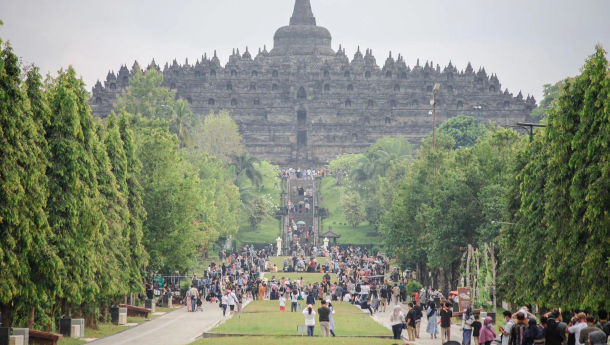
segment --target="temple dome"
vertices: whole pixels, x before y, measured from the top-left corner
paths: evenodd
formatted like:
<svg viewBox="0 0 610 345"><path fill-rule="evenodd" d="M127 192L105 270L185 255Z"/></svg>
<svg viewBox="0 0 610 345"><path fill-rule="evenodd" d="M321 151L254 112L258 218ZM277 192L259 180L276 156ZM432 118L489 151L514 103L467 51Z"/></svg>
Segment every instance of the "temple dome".
<svg viewBox="0 0 610 345"><path fill-rule="evenodd" d="M316 21L311 9L310 0L296 0L293 14L290 20L290 25L282 27L275 32L274 39L274 47L270 54L275 56L282 55L323 55L334 56L335 54L331 46L332 38L330 32L325 28L316 25Z"/></svg>

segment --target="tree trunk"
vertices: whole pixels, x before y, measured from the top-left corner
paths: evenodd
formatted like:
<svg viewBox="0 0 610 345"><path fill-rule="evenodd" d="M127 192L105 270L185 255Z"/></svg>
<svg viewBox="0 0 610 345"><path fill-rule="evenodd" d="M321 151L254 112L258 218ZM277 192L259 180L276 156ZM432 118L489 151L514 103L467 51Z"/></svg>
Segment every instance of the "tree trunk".
<svg viewBox="0 0 610 345"><path fill-rule="evenodd" d="M488 248L488 244L484 242L484 248L483 252L485 264L485 270L484 275L485 273L484 280L484 284L483 288L486 293L481 295L486 297L484 302L487 303L487 294L489 291L488 278L487 280L489 269Z"/></svg>
<svg viewBox="0 0 610 345"><path fill-rule="evenodd" d="M492 295L493 311L495 313L497 313L497 299L496 294L497 296L496 289L496 269L497 263L495 257L495 244L492 242L489 247L491 263L492 275L492 286L494 290L493 297Z"/></svg>
<svg viewBox="0 0 610 345"><path fill-rule="evenodd" d="M30 307L30 312L27 324L27 328L32 329L34 329L35 315L36 310L35 306L31 306L33 307Z"/></svg>
<svg viewBox="0 0 610 345"><path fill-rule="evenodd" d="M466 286L471 286L471 272L470 268L472 255L472 250L473 248L471 244L469 244L468 247L467 251L466 270Z"/></svg>
<svg viewBox="0 0 610 345"><path fill-rule="evenodd" d="M476 257L475 264L476 271L474 279L474 286L475 284L474 291L474 296L478 298L479 298L479 289L480 267L480 253L478 247L475 252Z"/></svg>

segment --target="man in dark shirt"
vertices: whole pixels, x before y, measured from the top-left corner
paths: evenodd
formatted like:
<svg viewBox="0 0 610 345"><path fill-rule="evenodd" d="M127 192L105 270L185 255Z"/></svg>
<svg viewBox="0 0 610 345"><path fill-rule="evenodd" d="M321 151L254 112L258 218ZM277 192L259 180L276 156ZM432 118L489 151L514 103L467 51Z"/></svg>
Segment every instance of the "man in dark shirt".
<svg viewBox="0 0 610 345"><path fill-rule="evenodd" d="M383 313L384 312L386 311L386 307L388 300L388 290L386 286L384 285L381 286L380 295L380 299L381 305L380 310L381 308Z"/></svg>
<svg viewBox="0 0 610 345"><path fill-rule="evenodd" d="M415 321L416 317L416 313L414 309L413 308L413 304L409 302L408 307L408 311L406 317L407 326L408 334L409 341L414 341L416 333L415 329L416 323Z"/></svg>
<svg viewBox="0 0 610 345"><path fill-rule="evenodd" d="M439 314L441 319L441 343L443 344L450 341L451 317L452 317L451 305L449 303L445 303L442 308Z"/></svg>
<svg viewBox="0 0 610 345"><path fill-rule="evenodd" d="M421 319L423 315L423 310L421 304L419 300L418 300L413 308L415 312L416 316L415 315L416 331L416 338L420 338L420 331Z"/></svg>
<svg viewBox="0 0 610 345"><path fill-rule="evenodd" d="M322 300L322 305L318 310L319 320L321 331L323 337L327 337L330 336L330 315L331 311L329 307L328 309L327 302L324 300Z"/></svg>

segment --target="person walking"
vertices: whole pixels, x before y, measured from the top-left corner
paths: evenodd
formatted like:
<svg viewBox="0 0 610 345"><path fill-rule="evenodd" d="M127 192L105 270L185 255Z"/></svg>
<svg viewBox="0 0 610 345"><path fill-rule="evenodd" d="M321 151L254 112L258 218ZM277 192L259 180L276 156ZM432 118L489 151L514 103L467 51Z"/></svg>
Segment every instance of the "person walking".
<svg viewBox="0 0 610 345"><path fill-rule="evenodd" d="M470 345L471 343L472 331L472 325L474 321L474 316L472 315L472 311L471 307L468 307L465 312L462 318L462 328L463 336L462 345Z"/></svg>
<svg viewBox="0 0 610 345"><path fill-rule="evenodd" d="M322 300L320 309L318 307L319 322L322 335L322 337L329 337L330 335L330 315L331 311L328 307L327 304L328 305L326 300Z"/></svg>
<svg viewBox="0 0 610 345"><path fill-rule="evenodd" d="M313 307L310 303L303 311L303 312L305 319L305 324L307 327L307 336L309 337L313 337L314 333L315 323L315 317L316 313L317 312L313 311Z"/></svg>
<svg viewBox="0 0 610 345"><path fill-rule="evenodd" d="M291 292L291 312L297 312L298 306L298 301L299 293L298 289L294 288Z"/></svg>
<svg viewBox="0 0 610 345"><path fill-rule="evenodd" d="M484 325L480 332L479 342L483 345L490 345L493 340L495 340L496 336L496 335L495 331L493 327L492 319L489 315L488 317L486 317L484 321Z"/></svg>
<svg viewBox="0 0 610 345"><path fill-rule="evenodd" d="M393 334L393 339L397 339L397 340L401 339L401 335L402 331L404 328L404 321L405 323L404 315L402 311L400 306L396 305L394 308L392 313L390 317L390 323L392 328Z"/></svg>
<svg viewBox="0 0 610 345"><path fill-rule="evenodd" d="M419 339L420 337L420 332L421 320L423 316L423 311L421 303L419 299L418 300L417 298L416 303L414 306L415 316L415 322L416 326L415 328L416 338Z"/></svg>
<svg viewBox="0 0 610 345"><path fill-rule="evenodd" d="M334 318L334 312L335 314L334 308L330 300L327 300L328 306L331 311L330 315L329 313L330 325L330 334L334 337L336 336L334 332L335 327Z"/></svg>
<svg viewBox="0 0 610 345"><path fill-rule="evenodd" d="M416 334L415 327L416 325L415 320L416 314L412 303L408 303L408 311L406 317L408 336L409 341L415 341L415 332Z"/></svg>
<svg viewBox="0 0 610 345"><path fill-rule="evenodd" d="M286 310L286 297L285 299L284 294L281 294L278 299L279 303L280 312L285 312Z"/></svg>
<svg viewBox="0 0 610 345"><path fill-rule="evenodd" d="M230 315L233 315L235 310L235 307L238 301L237 297L233 291L231 290L227 290L228 294L227 295L228 304L230 311Z"/></svg>
<svg viewBox="0 0 610 345"><path fill-rule="evenodd" d="M225 291L221 298L221 301L220 306L223 310L223 317L226 317L226 312L228 304L228 293L229 292Z"/></svg>
<svg viewBox="0 0 610 345"><path fill-rule="evenodd" d="M199 299L199 292L195 285L192 285L188 292L187 297L187 301L190 297L190 303L189 307L191 309L187 311L194 312L195 312L197 307L196 308L198 297Z"/></svg>
<svg viewBox="0 0 610 345"><path fill-rule="evenodd" d="M435 303L432 301L428 304L427 314L427 318L428 322L426 330L426 332L430 334L431 338L431 339L436 338L439 332L437 322L438 313L436 307Z"/></svg>
<svg viewBox="0 0 610 345"><path fill-rule="evenodd" d="M443 306L439 314L440 315L441 337L441 343L443 344L450 341L450 337L451 323L452 312L450 309L450 305L447 301Z"/></svg>
<svg viewBox="0 0 610 345"><path fill-rule="evenodd" d="M472 330L473 344L475 345L479 345L479 341L480 331L482 327L482 325L480 321L479 320L479 313L474 316L475 321L472 324Z"/></svg>

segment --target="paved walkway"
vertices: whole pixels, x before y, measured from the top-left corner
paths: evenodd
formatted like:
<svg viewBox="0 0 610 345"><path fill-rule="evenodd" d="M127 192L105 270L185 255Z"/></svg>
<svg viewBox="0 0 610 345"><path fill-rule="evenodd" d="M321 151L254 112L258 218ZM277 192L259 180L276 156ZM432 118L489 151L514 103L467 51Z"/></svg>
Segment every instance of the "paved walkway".
<svg viewBox="0 0 610 345"><path fill-rule="evenodd" d="M413 342L409 341L408 344L425 345L441 345L440 325L438 326L439 332L436 339L431 339L430 334L426 333L427 323L427 319L424 310L424 315L422 318L420 328L420 338L415 339ZM376 321L391 330L390 315L395 305L392 304L386 307L386 313L379 312L374 314L373 317ZM451 340L461 343L462 341L462 336L461 325L452 324L451 331ZM401 305L404 315L408 312L406 305L402 304ZM405 330L402 334L403 339L407 341L407 331ZM391 336L391 331L389 333Z"/></svg>
<svg viewBox="0 0 610 345"><path fill-rule="evenodd" d="M143 344L152 345L186 345L192 342L204 332L212 328L222 319L222 311L217 304L204 303L204 312L188 313L185 307L179 309L168 313L162 316L117 334L104 338L99 339L89 343L96 345L139 345Z"/></svg>

